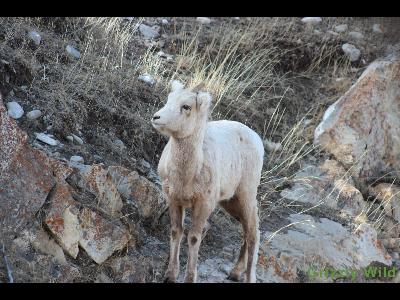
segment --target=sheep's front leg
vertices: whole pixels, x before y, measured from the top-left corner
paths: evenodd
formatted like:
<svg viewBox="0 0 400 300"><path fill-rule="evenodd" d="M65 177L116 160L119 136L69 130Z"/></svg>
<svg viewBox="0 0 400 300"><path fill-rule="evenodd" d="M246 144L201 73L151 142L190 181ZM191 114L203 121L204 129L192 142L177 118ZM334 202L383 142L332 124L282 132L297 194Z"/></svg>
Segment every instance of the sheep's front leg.
<svg viewBox="0 0 400 300"><path fill-rule="evenodd" d="M179 260L180 244L182 239L183 233L184 210L182 206L175 205L171 200L169 207L170 216L171 222L170 249L170 255L168 267L165 276L165 282L175 282L179 274Z"/></svg>
<svg viewBox="0 0 400 300"><path fill-rule="evenodd" d="M202 233L207 221L207 220L211 213L211 209L206 205L200 201L197 202L193 208L192 228L189 232L188 237L188 243L189 251L187 267L186 266L185 282L196 282L197 278L197 267L198 253L201 242Z"/></svg>

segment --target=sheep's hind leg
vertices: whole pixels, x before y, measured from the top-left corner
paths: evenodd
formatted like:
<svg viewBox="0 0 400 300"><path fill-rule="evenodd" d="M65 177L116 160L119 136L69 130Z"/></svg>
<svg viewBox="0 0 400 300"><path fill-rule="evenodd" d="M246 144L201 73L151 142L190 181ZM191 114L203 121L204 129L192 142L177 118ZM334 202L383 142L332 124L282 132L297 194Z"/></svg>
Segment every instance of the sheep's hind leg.
<svg viewBox="0 0 400 300"><path fill-rule="evenodd" d="M247 240L248 254L247 269L245 275L245 282L253 283L256 282L256 267L258 259L259 241L260 240L259 225L258 211L257 206L254 206L250 213L246 219L247 223L247 231L248 229Z"/></svg>
<svg viewBox="0 0 400 300"><path fill-rule="evenodd" d="M241 276L245 270L247 263L247 233L245 223L242 221L244 220L243 216L243 212L240 206L240 204L238 199L235 195L232 199L228 200L221 201L220 204L228 213L242 224L243 236L243 241L238 259L234 267L231 271L227 278L228 279L234 281L239 281Z"/></svg>
<svg viewBox="0 0 400 300"><path fill-rule="evenodd" d="M171 225L170 248L170 255L168 267L165 276L164 282L176 282L177 278L179 274L179 260L180 244L182 239L183 233L184 210L182 206L178 206L171 203L169 209L170 213Z"/></svg>
<svg viewBox="0 0 400 300"><path fill-rule="evenodd" d="M207 221L207 220L211 213L211 209L201 201L197 201L193 208L192 227L188 234L188 240L189 252L187 265L186 270L185 278L185 282L192 283L197 281L197 267L198 253L201 242L202 233Z"/></svg>

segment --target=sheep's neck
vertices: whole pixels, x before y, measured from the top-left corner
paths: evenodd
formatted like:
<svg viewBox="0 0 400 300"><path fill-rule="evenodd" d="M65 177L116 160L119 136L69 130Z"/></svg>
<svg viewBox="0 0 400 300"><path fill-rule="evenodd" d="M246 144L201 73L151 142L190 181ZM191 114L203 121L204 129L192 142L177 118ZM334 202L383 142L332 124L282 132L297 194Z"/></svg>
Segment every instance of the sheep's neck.
<svg viewBox="0 0 400 300"><path fill-rule="evenodd" d="M177 178L182 188L189 186L191 186L196 175L201 170L203 163L203 146L205 131L206 123L205 123L196 128L193 134L187 137L179 139L177 138L171 137L171 142L173 157L174 173L174 177Z"/></svg>

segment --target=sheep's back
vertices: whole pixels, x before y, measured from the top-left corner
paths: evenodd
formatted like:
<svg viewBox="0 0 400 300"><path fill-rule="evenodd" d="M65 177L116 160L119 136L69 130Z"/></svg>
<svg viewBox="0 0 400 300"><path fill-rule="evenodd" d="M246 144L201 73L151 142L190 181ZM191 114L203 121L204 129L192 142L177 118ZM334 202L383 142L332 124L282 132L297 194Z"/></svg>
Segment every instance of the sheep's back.
<svg viewBox="0 0 400 300"><path fill-rule="evenodd" d="M258 134L244 124L234 121L223 120L219 121L213 121L208 123L204 142L206 155L206 158L213 167L219 177L222 190L237 186L243 176L251 176L255 178L259 177L263 163L264 149L262 141Z"/></svg>

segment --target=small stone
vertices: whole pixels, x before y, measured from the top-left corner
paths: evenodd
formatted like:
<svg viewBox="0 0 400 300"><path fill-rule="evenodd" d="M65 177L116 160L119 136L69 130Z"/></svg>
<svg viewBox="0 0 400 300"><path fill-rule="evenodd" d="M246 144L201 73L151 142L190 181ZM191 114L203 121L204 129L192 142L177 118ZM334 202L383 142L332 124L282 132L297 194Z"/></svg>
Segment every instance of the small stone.
<svg viewBox="0 0 400 300"><path fill-rule="evenodd" d="M79 163L83 164L84 162L84 158L80 156L74 155L75 156L71 156L70 161L71 162Z"/></svg>
<svg viewBox="0 0 400 300"><path fill-rule="evenodd" d="M37 45L39 45L41 41L41 36L35 31L31 31L28 33L28 37Z"/></svg>
<svg viewBox="0 0 400 300"><path fill-rule="evenodd" d="M159 51L158 53L157 51L157 55L160 57L168 59L166 60L172 60L172 58L173 60L172 55L164 53L163 51Z"/></svg>
<svg viewBox="0 0 400 300"><path fill-rule="evenodd" d="M354 45L347 43L343 45L342 44L342 49L347 56L348 56L351 62L357 61L360 57L361 53L359 49L357 49Z"/></svg>
<svg viewBox="0 0 400 300"><path fill-rule="evenodd" d="M344 32L348 30L348 25L346 24L340 24L342 25L338 25L334 27L334 30L339 33L340 33Z"/></svg>
<svg viewBox="0 0 400 300"><path fill-rule="evenodd" d="M66 138L68 141L73 142L74 140L74 138L73 137L69 135L70 136L66 136Z"/></svg>
<svg viewBox="0 0 400 300"><path fill-rule="evenodd" d="M363 39L363 37L364 37L362 33L354 31L352 31L348 33L348 35L350 38L358 40Z"/></svg>
<svg viewBox="0 0 400 300"><path fill-rule="evenodd" d="M76 141L78 144L83 145L84 143L83 139L78 136L74 134L72 134L72 136L75 142Z"/></svg>
<svg viewBox="0 0 400 300"><path fill-rule="evenodd" d="M376 33L380 33L380 34L384 33L383 28L381 24L374 24L373 27L373 32Z"/></svg>
<svg viewBox="0 0 400 300"><path fill-rule="evenodd" d="M138 78L138 79L151 85L155 84L155 79L150 75L146 73L141 75Z"/></svg>
<svg viewBox="0 0 400 300"><path fill-rule="evenodd" d="M133 21L134 19L134 17L122 17L123 20L129 21Z"/></svg>
<svg viewBox="0 0 400 300"><path fill-rule="evenodd" d="M198 17L196 18L197 22L199 22L201 24L209 24L211 23L211 19L206 17Z"/></svg>
<svg viewBox="0 0 400 300"><path fill-rule="evenodd" d="M312 123L312 119L305 119L304 121L304 125L307 126Z"/></svg>
<svg viewBox="0 0 400 300"><path fill-rule="evenodd" d="M264 142L264 146L270 151L279 151L283 148L282 147L281 143L275 143L271 141L270 141L267 139L265 139Z"/></svg>
<svg viewBox="0 0 400 300"><path fill-rule="evenodd" d="M236 21L239 21L240 19L240 17L233 17L232 19Z"/></svg>
<svg viewBox="0 0 400 300"><path fill-rule="evenodd" d="M24 111L21 105L16 102L17 101L11 101L13 102L8 102L6 105L8 111L8 115L12 118L14 119L18 119L22 117L24 113Z"/></svg>
<svg viewBox="0 0 400 300"><path fill-rule="evenodd" d="M319 35L321 34L321 31L316 29L314 29L313 32L314 34Z"/></svg>
<svg viewBox="0 0 400 300"><path fill-rule="evenodd" d="M167 19L162 19L161 22L163 25L168 25L169 23Z"/></svg>
<svg viewBox="0 0 400 300"><path fill-rule="evenodd" d="M39 118L41 115L42 114L40 110L33 110L29 112L28 112L26 116L27 116L28 119L33 120Z"/></svg>
<svg viewBox="0 0 400 300"><path fill-rule="evenodd" d="M160 30L159 26L155 26L151 27L147 25L143 24L140 24L139 29L140 33L146 38L151 39L156 38L159 36L159 32Z"/></svg>
<svg viewBox="0 0 400 300"><path fill-rule="evenodd" d="M81 56L80 52L73 47L74 46L68 45L67 44L66 49L67 53L74 57L74 58L79 59L81 58Z"/></svg>
<svg viewBox="0 0 400 300"><path fill-rule="evenodd" d="M99 162L103 160L103 158L101 156L97 155L93 155L93 159L97 162Z"/></svg>
<svg viewBox="0 0 400 300"><path fill-rule="evenodd" d="M117 139L113 142L116 147L117 145L117 147L122 149L126 147L125 146L122 140L118 139Z"/></svg>
<svg viewBox="0 0 400 300"><path fill-rule="evenodd" d="M301 21L302 22L306 24L312 25L316 25L322 22L322 18L318 17L304 17L306 18L302 18Z"/></svg>
<svg viewBox="0 0 400 300"><path fill-rule="evenodd" d="M43 133L35 133L36 139L45 143L52 146L56 146L58 143L58 141L52 138L48 135Z"/></svg>
<svg viewBox="0 0 400 300"><path fill-rule="evenodd" d="M141 159L140 163L142 167L146 169L150 169L151 167L150 163L143 159Z"/></svg>

